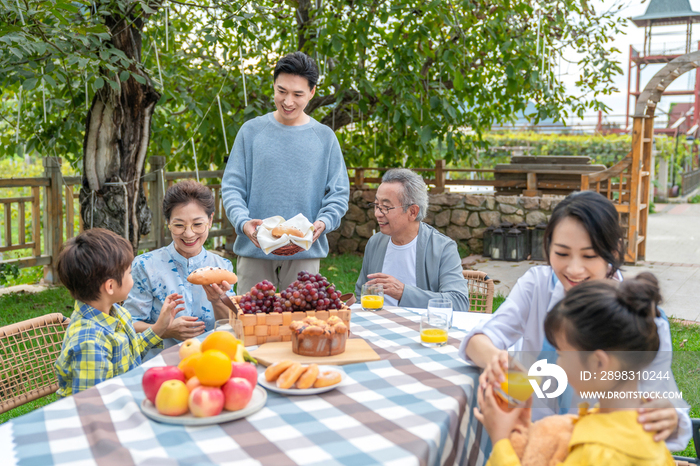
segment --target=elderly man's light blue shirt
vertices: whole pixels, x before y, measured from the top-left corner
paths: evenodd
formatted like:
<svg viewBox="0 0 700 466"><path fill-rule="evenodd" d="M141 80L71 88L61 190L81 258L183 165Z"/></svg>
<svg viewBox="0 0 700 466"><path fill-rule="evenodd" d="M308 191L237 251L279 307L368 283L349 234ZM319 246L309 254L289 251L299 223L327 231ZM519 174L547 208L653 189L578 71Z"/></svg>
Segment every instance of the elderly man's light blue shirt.
<svg viewBox="0 0 700 466"><path fill-rule="evenodd" d="M181 293L185 302L185 310L175 316L193 316L205 322L207 332L213 329L216 318L211 304L202 286L189 283L186 278L192 271L205 266L219 267L232 271L232 265L230 261L204 249L196 256L188 259L179 254L172 243L168 246L137 256L132 263L132 276L135 284L123 306L131 313L133 321L142 321L153 324L157 321L160 311L167 296L173 293ZM166 348L179 342L171 338L163 341ZM232 290L227 294L234 295Z"/></svg>

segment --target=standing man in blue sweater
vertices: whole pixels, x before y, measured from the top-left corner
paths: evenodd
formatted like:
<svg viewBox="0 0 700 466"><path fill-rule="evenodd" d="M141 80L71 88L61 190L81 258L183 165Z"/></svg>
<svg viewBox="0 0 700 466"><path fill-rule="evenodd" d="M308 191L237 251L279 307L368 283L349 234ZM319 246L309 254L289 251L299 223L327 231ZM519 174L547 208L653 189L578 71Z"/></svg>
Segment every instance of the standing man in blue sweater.
<svg viewBox="0 0 700 466"><path fill-rule="evenodd" d="M222 197L226 213L238 236L234 244L234 251L237 256L238 294L245 293L259 281L268 280L283 290L296 279L297 273L303 270L318 274L321 258L328 255L328 243L325 234L338 228L342 217L348 209L349 181L343 156L334 131L304 113L305 108L314 95L318 76L318 69L314 61L302 52L295 52L281 58L274 69L274 100L276 111L246 122L237 134L222 181ZM288 219L301 213L314 224L315 229L312 247L281 261L281 256L265 255L256 240L256 229L265 218L278 215Z"/></svg>

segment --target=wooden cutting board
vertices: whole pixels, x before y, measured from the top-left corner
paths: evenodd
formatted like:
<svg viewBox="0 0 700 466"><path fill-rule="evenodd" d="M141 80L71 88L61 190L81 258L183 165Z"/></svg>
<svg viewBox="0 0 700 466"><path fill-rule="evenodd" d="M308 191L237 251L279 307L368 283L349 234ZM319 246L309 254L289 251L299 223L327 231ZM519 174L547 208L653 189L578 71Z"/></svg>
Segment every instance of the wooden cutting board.
<svg viewBox="0 0 700 466"><path fill-rule="evenodd" d="M275 342L262 344L258 348L250 353L262 366L267 366L285 360L290 360L306 364L313 363L327 365L343 365L363 362L376 361L380 359L379 355L375 352L365 340L360 338L346 340L346 352L337 355L324 357L314 357L298 355L292 352L292 342Z"/></svg>

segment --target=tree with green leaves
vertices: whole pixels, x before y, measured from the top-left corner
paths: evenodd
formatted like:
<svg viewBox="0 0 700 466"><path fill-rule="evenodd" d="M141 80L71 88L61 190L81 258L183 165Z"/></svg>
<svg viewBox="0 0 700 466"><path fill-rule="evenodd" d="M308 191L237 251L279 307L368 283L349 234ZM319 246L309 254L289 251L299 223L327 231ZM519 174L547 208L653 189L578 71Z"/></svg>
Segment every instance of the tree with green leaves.
<svg viewBox="0 0 700 466"><path fill-rule="evenodd" d="M586 0L526 1L412 0L396 1L360 0L266 0L255 2L213 0L0 0L0 80L1 84L0 156L27 153L60 156L82 167L81 213L86 225L105 227L129 237L134 247L150 227L150 216L140 182L149 155L166 155L168 170L221 167L238 129L246 120L273 110L271 74L278 57L299 49L316 59L322 75L307 112L337 132L348 166L424 166L432 163L438 148L451 160L469 159L483 143L481 135L493 125L509 123L533 101L537 106L533 121L552 116L555 120L605 107L597 98L613 91L612 80L622 69L611 58L610 38L622 25L612 11L595 13ZM557 65L572 56L582 73L575 89L565 89L559 78Z"/></svg>

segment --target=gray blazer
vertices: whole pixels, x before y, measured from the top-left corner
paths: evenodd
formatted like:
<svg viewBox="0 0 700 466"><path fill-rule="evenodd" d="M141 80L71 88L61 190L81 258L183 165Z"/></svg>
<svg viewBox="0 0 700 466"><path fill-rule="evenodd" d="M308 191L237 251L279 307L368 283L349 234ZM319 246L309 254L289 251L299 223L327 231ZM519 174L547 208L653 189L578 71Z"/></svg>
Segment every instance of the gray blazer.
<svg viewBox="0 0 700 466"><path fill-rule="evenodd" d="M468 282L463 278L461 262L456 243L450 238L425 223L421 222L418 237L416 252L416 286L405 285L399 305L404 307L427 308L429 299L438 298L452 299L454 311L469 311L469 297ZM367 275L374 273L381 273L388 243L391 237L378 232L370 238L365 249L362 268L357 282L355 292L359 302L362 285L368 281Z"/></svg>

